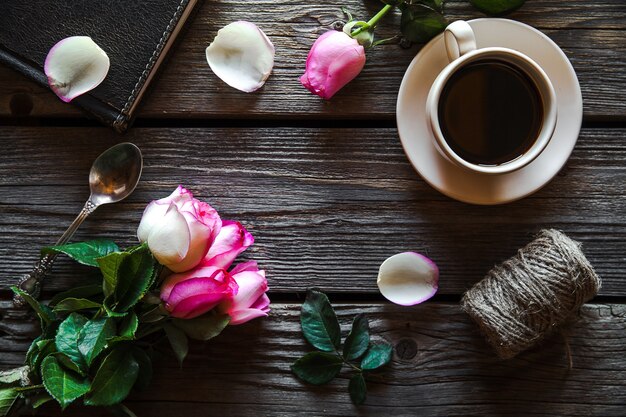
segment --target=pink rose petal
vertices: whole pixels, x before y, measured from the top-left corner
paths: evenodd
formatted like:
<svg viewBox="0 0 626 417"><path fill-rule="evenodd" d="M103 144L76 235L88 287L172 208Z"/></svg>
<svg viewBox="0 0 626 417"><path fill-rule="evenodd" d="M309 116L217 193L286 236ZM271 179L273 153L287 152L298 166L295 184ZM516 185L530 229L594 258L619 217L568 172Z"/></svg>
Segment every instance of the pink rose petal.
<svg viewBox="0 0 626 417"><path fill-rule="evenodd" d="M237 325L242 324L255 318L268 316L268 312L263 311L258 309L248 308L250 309L244 309L235 311L231 313L231 320L228 325Z"/></svg>
<svg viewBox="0 0 626 417"><path fill-rule="evenodd" d="M238 286L234 279L222 270L216 270L211 277L204 277L192 278L177 282L173 287L167 297L162 293L160 297L166 301L166 309L170 312L172 316L180 318L192 318L205 313L212 309L220 303L230 299L238 292Z"/></svg>
<svg viewBox="0 0 626 417"><path fill-rule="evenodd" d="M246 250L250 246L254 243L254 238L239 222L229 221L223 221L220 232L215 239L203 261L202 265L211 265L223 268L228 268L239 254Z"/></svg>

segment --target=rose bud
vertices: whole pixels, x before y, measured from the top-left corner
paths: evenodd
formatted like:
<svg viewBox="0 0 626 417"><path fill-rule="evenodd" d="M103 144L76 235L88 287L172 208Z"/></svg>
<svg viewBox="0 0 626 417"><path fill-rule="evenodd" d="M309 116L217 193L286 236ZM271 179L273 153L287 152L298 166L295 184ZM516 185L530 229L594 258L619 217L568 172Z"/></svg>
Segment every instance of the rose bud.
<svg viewBox="0 0 626 417"><path fill-rule="evenodd" d="M231 299L227 299L218 306L218 311L228 314L231 318L230 325L239 325L258 317L268 316L270 301L266 293L268 289L267 281L265 275L265 271L259 270L256 261L250 261L238 265L229 272L237 283L239 289L236 295Z"/></svg>
<svg viewBox="0 0 626 417"><path fill-rule="evenodd" d="M190 192L180 185L170 196L150 203L146 208L137 231L137 236L141 242L146 242L158 262L175 272L182 272L192 269L200 263L207 253L211 245L221 230L222 222L216 210L209 205L194 198Z"/></svg>
<svg viewBox="0 0 626 417"><path fill-rule="evenodd" d="M307 57L305 73L300 78L301 83L313 93L327 100L358 75L364 67L366 59L364 47L344 32L332 30L320 36L313 45Z"/></svg>
<svg viewBox="0 0 626 417"><path fill-rule="evenodd" d="M238 285L234 278L226 271L220 268L210 267L199 267L187 272L168 276L162 284L160 297L165 304L166 310L174 317L184 319L190 319L201 315L211 310L219 304L232 298L238 291Z"/></svg>

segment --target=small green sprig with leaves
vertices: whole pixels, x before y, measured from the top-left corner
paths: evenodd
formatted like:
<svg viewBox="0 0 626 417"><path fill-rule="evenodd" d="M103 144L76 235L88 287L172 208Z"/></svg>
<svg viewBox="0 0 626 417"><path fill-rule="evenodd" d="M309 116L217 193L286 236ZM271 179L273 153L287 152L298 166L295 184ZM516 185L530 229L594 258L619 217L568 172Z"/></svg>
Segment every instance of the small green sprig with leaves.
<svg viewBox="0 0 626 417"><path fill-rule="evenodd" d="M380 0L386 5L368 21L360 21L353 19L351 14L344 10L349 20L343 30L365 47L378 45L398 38L397 36L392 38L374 41L374 31L380 20L392 10L396 8L401 12L400 31L403 39L411 43L425 43L444 30L449 23L444 14L445 0ZM524 4L526 0L468 0L472 5L482 12L490 16L501 16L516 10Z"/></svg>
<svg viewBox="0 0 626 417"><path fill-rule="evenodd" d="M370 344L369 322L364 314L358 314L353 320L351 329L341 349L341 331L339 322L327 296L321 292L314 290L310 290L302 307L301 314L301 326L304 336L309 343L318 350L307 354L295 362L291 367L295 375L303 381L316 385L322 385L328 383L338 375L345 364L352 372L348 388L353 404L362 404L366 398L367 390L365 377L368 372L376 370L386 365L391 361L393 347L387 343Z"/></svg>
<svg viewBox="0 0 626 417"><path fill-rule="evenodd" d="M145 390L152 377L152 359L157 343L167 338L178 360L182 362L188 352L188 338L206 340L216 337L229 323L229 317L212 312L187 321L173 318L164 310L159 297L159 277L163 268L154 258L146 243L123 251L112 241L99 240L70 244L42 249L42 256L50 253L66 255L81 264L99 269L102 275L102 283L76 287L55 296L45 305L16 287L12 287L13 291L24 298L37 315L41 323L41 335L34 340L27 352L24 366L0 373L0 416L5 416L24 405L36 408L54 399L63 409L78 401L85 405L107 407L117 415L135 416L121 403L133 389Z"/></svg>

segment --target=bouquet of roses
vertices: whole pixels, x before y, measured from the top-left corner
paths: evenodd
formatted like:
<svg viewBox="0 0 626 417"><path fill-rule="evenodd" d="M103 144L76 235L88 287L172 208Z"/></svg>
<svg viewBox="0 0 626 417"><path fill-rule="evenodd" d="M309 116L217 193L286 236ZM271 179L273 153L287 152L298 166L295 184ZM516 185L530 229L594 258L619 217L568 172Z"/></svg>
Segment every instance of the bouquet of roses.
<svg viewBox="0 0 626 417"><path fill-rule="evenodd" d="M164 332L178 360L182 362L188 351L188 338L206 341L215 337L228 325L237 325L268 314L269 304L265 274L253 260L231 267L236 257L254 242L252 235L238 222L222 220L214 208L194 198L190 192L180 186L169 197L150 203L145 210L137 232L140 245L121 251L114 242L101 240L69 244L42 249L42 255L63 253L81 264L100 269L102 276L102 285L89 285L70 289L53 297L46 306L14 286L13 291L27 301L41 321L41 335L34 340L27 353L24 367L0 373L0 415L5 415L24 404L35 408L54 399L63 409L80 399L84 405L113 407L122 414L134 415L121 403L133 389L144 389L149 383L152 373L152 341L158 340L155 333Z"/></svg>

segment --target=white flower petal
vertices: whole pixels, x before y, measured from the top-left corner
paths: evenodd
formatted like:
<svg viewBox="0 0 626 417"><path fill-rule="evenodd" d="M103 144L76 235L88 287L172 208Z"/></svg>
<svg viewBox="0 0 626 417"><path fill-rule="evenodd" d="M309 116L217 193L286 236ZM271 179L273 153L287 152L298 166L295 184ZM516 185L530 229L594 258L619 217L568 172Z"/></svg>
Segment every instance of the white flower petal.
<svg viewBox="0 0 626 417"><path fill-rule="evenodd" d="M252 92L262 87L272 70L274 63L275 48L268 37L255 24L244 21L239 21L230 24L219 30L214 40L206 50L207 61L213 72L226 83L232 87L245 92Z"/></svg>
<svg viewBox="0 0 626 417"><path fill-rule="evenodd" d="M138 239L142 242L146 242L151 232L161 223L169 208L169 204L162 204L156 201L152 201L145 209L140 222L137 232Z"/></svg>
<svg viewBox="0 0 626 417"><path fill-rule="evenodd" d="M177 263L183 260L189 250L191 239L190 232L185 218L178 210L174 204L171 204L167 212L158 226L153 229L149 234L147 241L149 248L157 260L163 265L168 265Z"/></svg>
<svg viewBox="0 0 626 417"><path fill-rule="evenodd" d="M418 304L429 299L437 292L438 286L439 273L438 268L434 262L428 258L420 254L412 252L404 252L392 256L383 262L380 267L377 283L381 294L390 301L396 304L408 306Z"/></svg>
<svg viewBox="0 0 626 417"><path fill-rule="evenodd" d="M54 93L65 102L69 102L76 97L96 88L104 79L109 71L110 63L108 56L89 36L73 36L61 40L51 48L45 60L44 69L49 84Z"/></svg>
<svg viewBox="0 0 626 417"><path fill-rule="evenodd" d="M174 272L183 272L193 268L204 258L208 250L208 245L211 243L210 236L213 229L199 221L189 212L182 212L182 214L185 219L190 235L190 241L188 250L183 260L175 264L169 265L170 270Z"/></svg>

